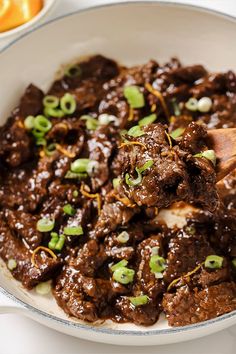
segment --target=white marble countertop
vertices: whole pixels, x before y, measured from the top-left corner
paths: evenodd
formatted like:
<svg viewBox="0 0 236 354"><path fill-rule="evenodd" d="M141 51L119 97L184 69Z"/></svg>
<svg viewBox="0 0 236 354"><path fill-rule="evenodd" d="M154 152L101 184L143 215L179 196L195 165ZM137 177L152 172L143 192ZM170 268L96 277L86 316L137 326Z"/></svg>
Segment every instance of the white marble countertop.
<svg viewBox="0 0 236 354"><path fill-rule="evenodd" d="M144 351L150 354L158 353L167 354L231 354L235 353L236 343L236 326L232 328L204 338L184 343L157 347L158 346L145 348L117 346L98 344L81 340L58 333L28 319L12 314L10 315L0 315L0 354L78 354L116 354L120 353L125 354L143 354ZM114 0L60 0L57 6L49 17L53 18L78 9L109 2L117 2ZM236 16L236 0L183 0L179 2L192 4L214 9Z"/></svg>

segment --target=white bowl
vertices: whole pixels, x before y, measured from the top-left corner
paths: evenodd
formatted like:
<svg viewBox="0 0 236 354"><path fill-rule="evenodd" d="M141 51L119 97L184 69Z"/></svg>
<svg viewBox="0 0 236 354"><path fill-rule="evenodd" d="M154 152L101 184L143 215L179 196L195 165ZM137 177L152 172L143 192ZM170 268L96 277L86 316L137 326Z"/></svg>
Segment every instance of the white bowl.
<svg viewBox="0 0 236 354"><path fill-rule="evenodd" d="M44 0L44 4L42 10L28 22L13 29L0 33L0 45L4 45L7 41L12 40L24 32L25 32L40 23L42 20L44 18L49 14L52 8L56 3L59 0Z"/></svg>
<svg viewBox="0 0 236 354"><path fill-rule="evenodd" d="M31 82L45 89L53 79L55 73L60 65L81 56L98 53L109 56L127 65L145 63L150 57L162 62L173 56L177 56L186 64L204 63L211 71L230 69L236 70L236 48L235 44L236 22L233 18L195 7L153 2L141 2L97 7L71 14L41 27L24 36L0 53L0 123L4 123L11 110L17 103L26 86ZM18 311L50 327L71 335L95 341L126 345L144 345L163 344L183 341L203 336L218 331L236 323L236 311L212 320L197 324L178 328L169 328L164 317L152 327L143 327L130 324L119 324L108 322L98 325L89 325L82 322L68 317L56 304L54 299L38 296L33 292L26 292L21 285L11 278L4 265L1 272L0 283L3 289L2 293L0 311Z"/></svg>

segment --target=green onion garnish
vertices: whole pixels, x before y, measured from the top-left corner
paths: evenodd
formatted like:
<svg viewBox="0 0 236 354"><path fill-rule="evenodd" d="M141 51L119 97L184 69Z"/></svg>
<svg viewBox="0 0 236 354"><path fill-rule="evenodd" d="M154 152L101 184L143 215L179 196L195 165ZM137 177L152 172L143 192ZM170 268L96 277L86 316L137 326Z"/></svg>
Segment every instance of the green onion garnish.
<svg viewBox="0 0 236 354"><path fill-rule="evenodd" d="M176 129L170 133L171 138L175 139L179 137L184 133L185 129L186 128L181 128L181 127Z"/></svg>
<svg viewBox="0 0 236 354"><path fill-rule="evenodd" d="M152 273L161 273L165 270L166 266L166 260L162 257L158 255L154 255L152 256L151 257L149 263L150 268Z"/></svg>
<svg viewBox="0 0 236 354"><path fill-rule="evenodd" d="M111 271L113 272L119 268L121 267L125 267L128 263L128 261L126 260L121 260L121 261L117 263L110 267Z"/></svg>
<svg viewBox="0 0 236 354"><path fill-rule="evenodd" d="M136 125L132 127L128 130L127 134L133 137L139 137L145 134L142 130L139 125Z"/></svg>
<svg viewBox="0 0 236 354"><path fill-rule="evenodd" d="M66 204L63 208L64 213L68 215L73 216L75 215L76 211L71 205L72 204Z"/></svg>
<svg viewBox="0 0 236 354"><path fill-rule="evenodd" d="M44 132L44 133L48 132L51 128L52 127L52 123L44 116L43 115L39 115L35 117L34 124L34 128L38 131Z"/></svg>
<svg viewBox="0 0 236 354"><path fill-rule="evenodd" d="M95 130L97 129L99 125L99 121L93 117L88 115L84 115L80 117L81 120L85 120L86 122L86 128L89 130Z"/></svg>
<svg viewBox="0 0 236 354"><path fill-rule="evenodd" d="M207 257L205 261L205 267L207 268L214 269L218 269L222 268L223 262L223 257L215 255L211 255L207 256Z"/></svg>
<svg viewBox="0 0 236 354"><path fill-rule="evenodd" d="M44 111L45 116L50 117L60 118L64 117L64 112L60 109L58 108L46 107L45 106Z"/></svg>
<svg viewBox="0 0 236 354"><path fill-rule="evenodd" d="M80 193L76 190L75 189L72 193L72 196L75 198L77 198L79 194Z"/></svg>
<svg viewBox="0 0 236 354"><path fill-rule="evenodd" d="M74 113L76 109L77 103L76 105L76 101L74 97L74 96L68 93L66 93L60 100L60 105L61 109L65 114L69 114L69 115Z"/></svg>
<svg viewBox="0 0 236 354"><path fill-rule="evenodd" d="M88 165L91 160L87 158L81 158L79 159L78 159L71 163L71 165L70 169L72 172L79 173L84 173L86 172L87 174Z"/></svg>
<svg viewBox="0 0 236 354"><path fill-rule="evenodd" d="M145 103L144 96L139 87L137 86L128 86L124 88L124 95L128 102L132 109L133 108L140 108L144 107Z"/></svg>
<svg viewBox="0 0 236 354"><path fill-rule="evenodd" d="M30 115L31 116L27 116L24 121L24 125L27 130L32 130L34 127L34 123L35 117Z"/></svg>
<svg viewBox="0 0 236 354"><path fill-rule="evenodd" d="M39 137L38 139L37 137L36 144L38 146L46 146L47 142L45 138L41 137Z"/></svg>
<svg viewBox="0 0 236 354"><path fill-rule="evenodd" d="M54 108L58 107L59 103L59 98L55 96L51 95L48 95L44 97L43 102L44 107L47 107Z"/></svg>
<svg viewBox="0 0 236 354"><path fill-rule="evenodd" d="M55 246L55 250L57 251L61 251L64 245L66 237L65 238L65 234L64 236L63 234L59 236L59 239Z"/></svg>
<svg viewBox="0 0 236 354"><path fill-rule="evenodd" d="M138 122L138 125L142 127L143 126L148 125L152 123L157 119L157 115L154 113L150 115L145 117Z"/></svg>
<svg viewBox="0 0 236 354"><path fill-rule="evenodd" d="M121 178L117 177L118 178L115 178L112 180L113 188L118 188L118 186L119 186L121 182Z"/></svg>
<svg viewBox="0 0 236 354"><path fill-rule="evenodd" d="M174 113L174 114L176 117L180 115L181 113L179 105L175 98L174 97L171 101L173 107Z"/></svg>
<svg viewBox="0 0 236 354"><path fill-rule="evenodd" d="M47 232L51 231L54 227L55 223L55 220L52 220L48 218L43 218L39 220L38 219L37 226L37 230L41 232Z"/></svg>
<svg viewBox="0 0 236 354"><path fill-rule="evenodd" d="M198 110L198 101L197 99L192 97L193 98L189 98L189 100L185 103L185 107L189 110L194 112Z"/></svg>
<svg viewBox="0 0 236 354"><path fill-rule="evenodd" d="M117 237L117 240L118 242L123 244L127 242L128 242L129 238L129 235L127 231L125 231L121 232Z"/></svg>
<svg viewBox="0 0 236 354"><path fill-rule="evenodd" d="M7 263L7 266L9 270L13 270L17 267L17 263L15 259L9 259Z"/></svg>
<svg viewBox="0 0 236 354"><path fill-rule="evenodd" d="M59 235L55 232L51 232L51 239L48 244L48 246L51 250L55 250L56 245L59 239Z"/></svg>
<svg viewBox="0 0 236 354"><path fill-rule="evenodd" d="M39 283L35 288L35 289L37 293L37 294L41 295L45 295L49 294L51 290L51 286L50 282L41 282L43 283Z"/></svg>
<svg viewBox="0 0 236 354"><path fill-rule="evenodd" d="M146 295L141 295L139 296L133 297L129 297L129 299L133 306L134 305L135 307L145 305L148 303L149 299L150 298Z"/></svg>
<svg viewBox="0 0 236 354"><path fill-rule="evenodd" d="M133 187L139 185L142 181L142 176L138 168L135 168L135 169L137 173L137 178L133 179L127 172L125 175L125 180L126 184Z"/></svg>
<svg viewBox="0 0 236 354"><path fill-rule="evenodd" d="M77 64L73 65L72 65L68 67L67 67L64 74L66 75L64 76L73 77L77 77L81 75L81 69L79 65Z"/></svg>
<svg viewBox="0 0 236 354"><path fill-rule="evenodd" d="M32 132L32 134L36 139L43 138L45 134L45 132L37 130L38 129L33 129Z"/></svg>
<svg viewBox="0 0 236 354"><path fill-rule="evenodd" d="M118 282L125 285L130 283L133 282L134 277L135 273L136 272L132 269L131 269L124 267L120 267L114 271L113 275L113 279Z"/></svg>
<svg viewBox="0 0 236 354"><path fill-rule="evenodd" d="M209 160L213 163L214 167L216 164L216 155L214 151L215 150L207 150L205 151L204 151L200 153L193 155L194 157L198 157L202 158L203 157Z"/></svg>
<svg viewBox="0 0 236 354"><path fill-rule="evenodd" d="M78 236L83 234L83 230L81 226L68 226L64 228L63 233L68 236Z"/></svg>
<svg viewBox="0 0 236 354"><path fill-rule="evenodd" d="M82 179L87 178L88 174L86 173L77 173L69 171L68 170L64 178L67 179L80 179L78 180Z"/></svg>
<svg viewBox="0 0 236 354"><path fill-rule="evenodd" d="M138 169L140 173L142 173L149 168L152 167L153 163L154 165L154 161L153 160L149 160L145 162L144 165L139 168Z"/></svg>
<svg viewBox="0 0 236 354"><path fill-rule="evenodd" d="M132 179L128 173L126 173L125 177L125 181L127 185L132 186L136 186L142 182L142 173L149 168L154 164L154 162L153 160L149 160L145 162L144 165L139 168L136 167L135 169L138 175L136 179Z"/></svg>
<svg viewBox="0 0 236 354"><path fill-rule="evenodd" d="M45 146L44 150L46 155L48 156L52 156L56 150L56 144L54 143L49 144L46 148Z"/></svg>

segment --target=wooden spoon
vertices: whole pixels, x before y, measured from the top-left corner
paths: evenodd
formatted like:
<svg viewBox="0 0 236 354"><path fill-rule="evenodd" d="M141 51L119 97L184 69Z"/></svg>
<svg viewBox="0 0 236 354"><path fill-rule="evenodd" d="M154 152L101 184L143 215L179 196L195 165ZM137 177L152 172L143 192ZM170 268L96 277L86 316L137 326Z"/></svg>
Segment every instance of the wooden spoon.
<svg viewBox="0 0 236 354"><path fill-rule="evenodd" d="M221 180L233 170L236 168L236 128L227 128L223 129L216 129L208 131L208 137L209 145L215 152L217 159L216 171L217 175L217 182Z"/></svg>

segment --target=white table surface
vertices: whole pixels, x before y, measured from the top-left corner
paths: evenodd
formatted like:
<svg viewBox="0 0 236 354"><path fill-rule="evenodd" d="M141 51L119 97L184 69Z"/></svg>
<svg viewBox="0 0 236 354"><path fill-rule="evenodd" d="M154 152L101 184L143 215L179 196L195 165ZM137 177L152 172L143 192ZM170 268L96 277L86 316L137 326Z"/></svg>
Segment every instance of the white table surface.
<svg viewBox="0 0 236 354"><path fill-rule="evenodd" d="M197 340L180 344L144 348L106 345L89 342L81 340L61 334L20 316L11 314L12 315L0 315L0 354L116 354L120 353L125 354L143 354L144 352L148 354L200 354L231 354L235 353L236 343L236 326L232 328L210 336ZM50 17L53 18L72 11L90 6L110 2L115 2L115 0L60 0ZM236 16L236 0L182 0L181 3L191 3L221 11ZM169 2L177 2L177 0L169 0Z"/></svg>

